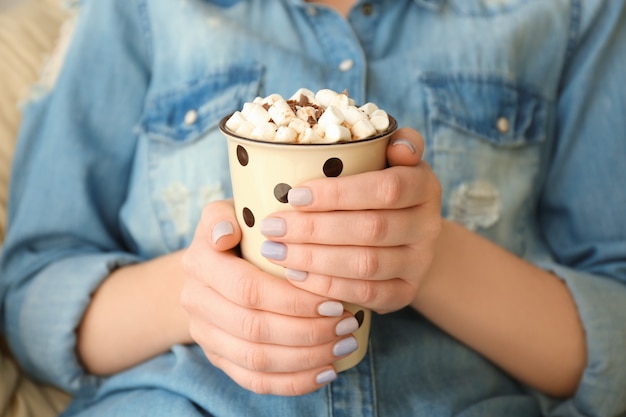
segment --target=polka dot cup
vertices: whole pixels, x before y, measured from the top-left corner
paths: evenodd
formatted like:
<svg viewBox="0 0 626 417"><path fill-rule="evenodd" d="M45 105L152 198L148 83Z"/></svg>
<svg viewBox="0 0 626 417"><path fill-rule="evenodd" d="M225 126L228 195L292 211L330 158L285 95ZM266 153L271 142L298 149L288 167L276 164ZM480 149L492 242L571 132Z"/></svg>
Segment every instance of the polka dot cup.
<svg viewBox="0 0 626 417"><path fill-rule="evenodd" d="M241 251L243 258L265 271L280 277L285 277L285 268L271 263L261 255L261 245L267 239L260 233L260 221L272 213L293 209L287 202L287 193L293 187L306 180L317 178L344 176L386 168L386 150L390 136L397 127L396 121L390 117L390 126L387 131L372 137L358 141L329 144L291 144L267 142L241 137L229 131L226 127L228 116L219 123L220 129L228 139L228 147L231 178L237 219L242 231ZM359 320L360 326L354 333L359 345L358 350L333 364L339 373L359 363L366 354L370 329L371 313L368 309L344 302L344 308L352 313Z"/></svg>

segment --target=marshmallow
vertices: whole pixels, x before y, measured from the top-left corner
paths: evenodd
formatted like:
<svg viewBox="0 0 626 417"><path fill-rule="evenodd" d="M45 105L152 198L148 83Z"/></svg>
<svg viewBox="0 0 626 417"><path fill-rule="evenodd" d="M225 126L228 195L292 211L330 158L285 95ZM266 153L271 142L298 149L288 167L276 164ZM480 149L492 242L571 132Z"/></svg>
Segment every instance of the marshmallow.
<svg viewBox="0 0 626 417"><path fill-rule="evenodd" d="M372 113L370 117L370 121L375 128L378 132L382 132L388 129L389 125L389 118L387 113L383 110L378 109Z"/></svg>
<svg viewBox="0 0 626 417"><path fill-rule="evenodd" d="M301 96L302 95L306 96L310 103L316 103L315 96L315 92L314 94L311 90L304 88L300 88L291 96L289 100L299 101Z"/></svg>
<svg viewBox="0 0 626 417"><path fill-rule="evenodd" d="M277 100L269 107L268 112L273 122L279 126L284 126L288 125L290 121L296 117L295 113L293 111L287 102L281 98L280 100Z"/></svg>
<svg viewBox="0 0 626 417"><path fill-rule="evenodd" d="M275 138L277 127L274 123L268 122L264 122L256 126L250 134L250 138L254 139L266 141L273 141Z"/></svg>
<svg viewBox="0 0 626 417"><path fill-rule="evenodd" d="M376 134L377 132L376 128L372 124L368 119L364 119L359 121L354 125L352 126L351 131L355 139L363 139Z"/></svg>
<svg viewBox="0 0 626 417"><path fill-rule="evenodd" d="M243 122L247 121L246 120L242 113L238 111L234 112L225 124L228 129L234 132L236 132Z"/></svg>
<svg viewBox="0 0 626 417"><path fill-rule="evenodd" d="M362 111L367 115L369 116L375 111L379 109L377 105L373 103L369 102L358 108Z"/></svg>
<svg viewBox="0 0 626 417"><path fill-rule="evenodd" d="M266 104L270 106L271 106L275 103L280 100L283 100L282 96L279 94L276 93L272 94L263 99L262 104Z"/></svg>
<svg viewBox="0 0 626 417"><path fill-rule="evenodd" d="M345 122L351 126L360 120L367 119L367 115L360 110L354 106L347 106L340 108L344 116Z"/></svg>
<svg viewBox="0 0 626 417"><path fill-rule="evenodd" d="M338 93L332 90L328 89L321 89L316 93L315 98L316 100L321 106L326 107L330 106L336 98L338 94Z"/></svg>
<svg viewBox="0 0 626 417"><path fill-rule="evenodd" d="M323 142L328 143L341 142L350 141L352 137L350 130L344 126L332 124L326 127L324 137L325 141Z"/></svg>
<svg viewBox="0 0 626 417"><path fill-rule="evenodd" d="M276 132L275 137L275 142L286 143L293 143L297 141L298 134L293 128L286 126L279 126Z"/></svg>
<svg viewBox="0 0 626 417"><path fill-rule="evenodd" d="M261 104L252 103L248 106L244 106L242 113L247 120L253 123L258 126L269 121L271 118L269 113Z"/></svg>
<svg viewBox="0 0 626 417"><path fill-rule="evenodd" d="M314 143L318 143L323 139L312 129L313 128L307 127L303 133L299 135L299 143L308 144Z"/></svg>
<svg viewBox="0 0 626 417"><path fill-rule="evenodd" d="M235 132L237 135L245 137L250 137L252 132L256 127L256 125L255 124L251 122L246 120L239 126Z"/></svg>
<svg viewBox="0 0 626 417"><path fill-rule="evenodd" d="M299 134L303 132L304 132L305 129L310 127L309 123L297 117L290 121L288 127L292 128L294 130Z"/></svg>
<svg viewBox="0 0 626 417"><path fill-rule="evenodd" d="M329 105L319 119L318 124L321 128L325 130L327 126L332 125L341 125L345 119L343 113L337 106Z"/></svg>
<svg viewBox="0 0 626 417"><path fill-rule="evenodd" d="M314 120L312 121L317 122L316 112L315 108L311 107L302 107L298 109L297 109L296 113L297 117L304 121L308 123L310 119L311 120Z"/></svg>

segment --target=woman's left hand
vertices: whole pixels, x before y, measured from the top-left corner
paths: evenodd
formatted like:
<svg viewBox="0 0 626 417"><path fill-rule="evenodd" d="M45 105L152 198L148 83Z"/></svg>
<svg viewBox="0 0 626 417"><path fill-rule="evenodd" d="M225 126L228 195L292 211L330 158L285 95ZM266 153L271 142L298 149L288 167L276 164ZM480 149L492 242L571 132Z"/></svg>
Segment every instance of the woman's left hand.
<svg viewBox="0 0 626 417"><path fill-rule="evenodd" d="M319 295L360 305L382 314L403 308L413 301L434 255L434 244L441 229L441 191L439 182L429 165L421 160L424 147L422 138L415 130L404 128L394 133L387 151L389 168L345 177L317 179L302 183L290 191L289 201L296 211L274 213L262 222L261 229L270 242L264 242L267 254L287 254L281 259L267 259L287 268L286 273L293 285Z"/></svg>

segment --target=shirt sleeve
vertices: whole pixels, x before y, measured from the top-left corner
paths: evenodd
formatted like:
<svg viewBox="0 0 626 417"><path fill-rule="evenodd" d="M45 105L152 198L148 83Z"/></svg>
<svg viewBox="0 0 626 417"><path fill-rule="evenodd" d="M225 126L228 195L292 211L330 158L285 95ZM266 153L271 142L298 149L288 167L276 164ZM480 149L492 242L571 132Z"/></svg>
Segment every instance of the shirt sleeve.
<svg viewBox="0 0 626 417"><path fill-rule="evenodd" d="M149 75L150 52L146 25L142 24L146 9L133 0L97 1L84 1L79 9L75 32L55 86L26 107L13 165L9 212L9 227L0 262L0 322L14 354L24 369L36 378L74 392L97 381L83 370L75 352L75 331L90 300L91 293L116 267L139 261L118 222L119 212L124 201L136 145L133 129L143 110Z"/></svg>
<svg viewBox="0 0 626 417"><path fill-rule="evenodd" d="M558 139L552 153L544 190L539 209L539 226L550 255L538 264L562 278L573 295L586 334L587 350L587 364L576 394L566 401L542 397L545 414L549 416L617 416L626 413L626 278L626 138L626 3L613 1L574 2L572 41L559 95L557 130Z"/></svg>

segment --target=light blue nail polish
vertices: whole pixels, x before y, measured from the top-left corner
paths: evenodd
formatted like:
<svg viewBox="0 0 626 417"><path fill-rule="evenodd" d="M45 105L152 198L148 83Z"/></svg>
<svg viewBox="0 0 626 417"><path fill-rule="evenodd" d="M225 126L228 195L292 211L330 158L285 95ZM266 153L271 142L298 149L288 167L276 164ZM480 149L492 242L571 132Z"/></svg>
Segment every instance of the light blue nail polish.
<svg viewBox="0 0 626 417"><path fill-rule="evenodd" d="M355 317L349 317L342 320L336 325L335 332L337 336L341 336L353 333L355 331L359 328L359 323Z"/></svg>
<svg viewBox="0 0 626 417"><path fill-rule="evenodd" d="M338 317L342 315L344 311L344 307L341 302L333 301L325 301L318 306L318 312L321 316L332 317Z"/></svg>
<svg viewBox="0 0 626 417"><path fill-rule="evenodd" d="M213 243L216 244L219 239L225 236L234 234L234 229L232 224L228 221L223 221L218 223L213 227L212 234L211 238Z"/></svg>
<svg viewBox="0 0 626 417"><path fill-rule="evenodd" d="M354 335L349 337L341 340L334 345L333 350L333 354L338 357L346 355L355 351L358 349L358 343Z"/></svg>
<svg viewBox="0 0 626 417"><path fill-rule="evenodd" d="M283 236L286 232L286 222L281 218L266 218L261 221L260 228L261 233L266 236L275 237Z"/></svg>
<svg viewBox="0 0 626 417"><path fill-rule="evenodd" d="M337 378L337 374L335 370L331 369L320 372L316 377L316 381L318 385L319 383L320 385L329 383L333 381Z"/></svg>
<svg viewBox="0 0 626 417"><path fill-rule="evenodd" d="M293 206L305 206L310 205L313 199L311 191L309 188L292 188L288 193L288 202Z"/></svg>
<svg viewBox="0 0 626 417"><path fill-rule="evenodd" d="M301 271L287 268L285 270L285 277L288 279L301 282L305 280L309 274L305 271Z"/></svg>
<svg viewBox="0 0 626 417"><path fill-rule="evenodd" d="M410 150L412 154L416 154L416 150L413 144L409 141L405 139L397 139L393 141L391 145L393 146L400 145L405 146Z"/></svg>
<svg viewBox="0 0 626 417"><path fill-rule="evenodd" d="M285 260L287 252L287 248L284 244L276 242L268 241L264 241L261 246L261 255L266 258L274 260Z"/></svg>

